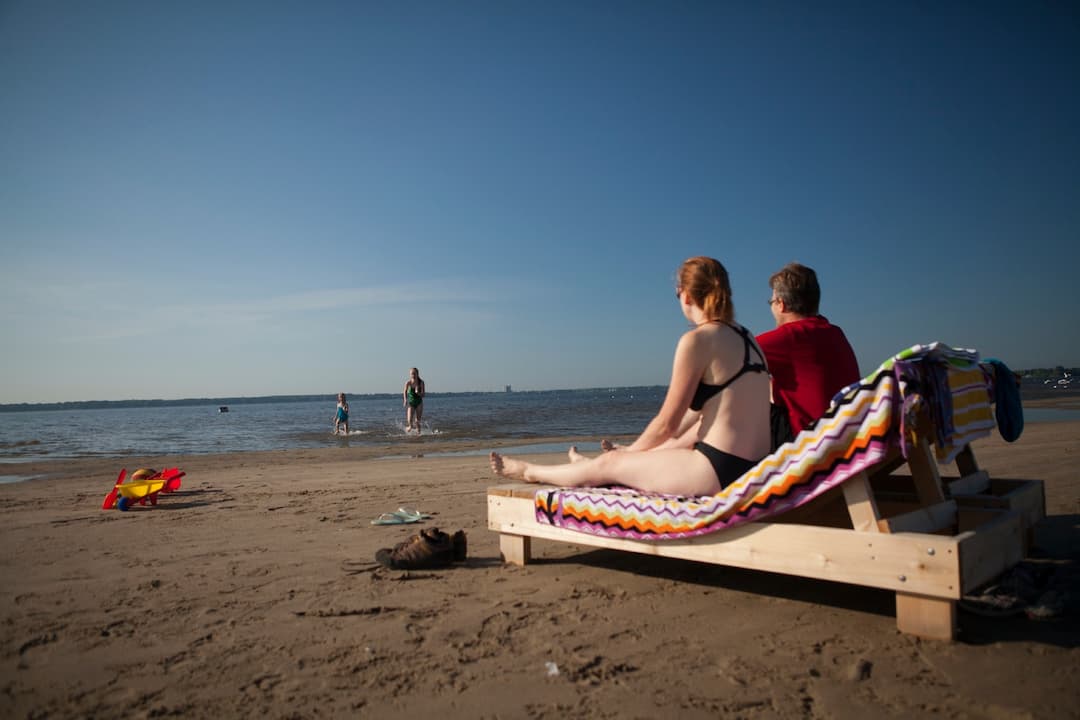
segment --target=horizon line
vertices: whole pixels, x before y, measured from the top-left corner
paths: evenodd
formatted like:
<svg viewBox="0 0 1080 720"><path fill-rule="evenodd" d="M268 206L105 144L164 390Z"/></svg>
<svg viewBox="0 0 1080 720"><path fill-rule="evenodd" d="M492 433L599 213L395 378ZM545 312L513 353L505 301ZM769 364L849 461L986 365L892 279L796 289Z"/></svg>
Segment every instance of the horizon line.
<svg viewBox="0 0 1080 720"><path fill-rule="evenodd" d="M73 400L32 402L28 401L0 403L0 410L42 408L54 406L101 405L136 403L155 404L181 404L212 403L227 404L226 401L240 404L287 399L298 401L311 400L325 397L334 400L338 392L328 393L290 393L267 395L235 396L213 396L174 398L132 398L113 400ZM663 384L631 385L572 387L537 389L466 390L458 391L428 392L428 396L444 396L470 394L522 394L526 393L625 389L667 387L664 383ZM350 393L345 394L351 397L392 397L399 396L400 392L386 392Z"/></svg>

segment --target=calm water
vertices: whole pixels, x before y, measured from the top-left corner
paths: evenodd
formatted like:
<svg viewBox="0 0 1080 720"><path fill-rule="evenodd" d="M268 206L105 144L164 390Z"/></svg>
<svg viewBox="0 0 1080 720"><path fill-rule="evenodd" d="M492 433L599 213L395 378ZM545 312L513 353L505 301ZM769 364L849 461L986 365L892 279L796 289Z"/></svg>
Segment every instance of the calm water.
<svg viewBox="0 0 1080 720"><path fill-rule="evenodd" d="M200 406L112 407L101 409L71 409L0 412L0 463L42 459L139 455L187 454L325 447L402 442L403 451L430 438L445 442L516 438L527 444L529 439L550 436L620 435L640 432L660 407L665 387L628 388L502 393L429 394L425 401L422 437L406 436L400 396L350 396L350 437L331 435L335 399L232 404L228 413L219 413L217 403Z"/></svg>
<svg viewBox="0 0 1080 720"><path fill-rule="evenodd" d="M226 452L401 443L402 453L415 452L417 444L433 438L443 442L519 439L526 446L532 439L554 436L580 437L637 434L660 408L666 388L661 387L498 393L431 394L426 398L423 435L406 436L400 396L351 396L349 438L331 435L335 399L232 404L228 413L219 413L217 404L174 406L44 410L0 413L0 463L82 457L120 457L128 455L202 454ZM1080 420L1080 410L1030 408L1024 411L1026 422Z"/></svg>

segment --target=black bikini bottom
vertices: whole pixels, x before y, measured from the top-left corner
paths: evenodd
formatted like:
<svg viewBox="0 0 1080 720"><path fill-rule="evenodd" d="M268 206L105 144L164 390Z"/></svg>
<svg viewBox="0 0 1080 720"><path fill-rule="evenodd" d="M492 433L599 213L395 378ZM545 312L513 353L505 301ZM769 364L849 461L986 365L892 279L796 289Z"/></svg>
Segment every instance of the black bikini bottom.
<svg viewBox="0 0 1080 720"><path fill-rule="evenodd" d="M759 461L751 461L725 452L703 442L695 442L693 449L700 452L708 459L714 470L722 489L733 483L753 467L757 465Z"/></svg>

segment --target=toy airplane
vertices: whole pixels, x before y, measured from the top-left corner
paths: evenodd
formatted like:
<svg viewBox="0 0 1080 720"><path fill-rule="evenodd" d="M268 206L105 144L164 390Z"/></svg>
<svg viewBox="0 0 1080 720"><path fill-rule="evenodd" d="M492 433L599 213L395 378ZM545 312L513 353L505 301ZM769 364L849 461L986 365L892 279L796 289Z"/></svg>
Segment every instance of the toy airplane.
<svg viewBox="0 0 1080 720"><path fill-rule="evenodd" d="M125 481L126 468L121 470L114 487L106 497L102 505L102 509L110 509L114 507L125 512L135 503L156 505L158 493L169 493L181 488L181 479L186 473L176 468L167 469L160 472L153 469L141 468L132 473Z"/></svg>

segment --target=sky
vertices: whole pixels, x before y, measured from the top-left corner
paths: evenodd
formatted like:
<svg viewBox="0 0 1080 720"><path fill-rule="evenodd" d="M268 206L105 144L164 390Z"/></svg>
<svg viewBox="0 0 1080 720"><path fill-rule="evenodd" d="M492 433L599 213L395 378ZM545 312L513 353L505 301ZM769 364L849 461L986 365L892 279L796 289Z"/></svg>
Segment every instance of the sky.
<svg viewBox="0 0 1080 720"><path fill-rule="evenodd" d="M398 392L415 365L432 392L666 385L676 340L688 328L673 294L675 270L690 255L716 256L730 272L738 321L757 334L773 327L768 276L791 260L815 267L823 288L821 312L845 330L865 373L902 348L933 341L977 350L1015 367L1080 366L1080 337L1068 287L1075 287L1080 233L1080 6L1066 2L525 2L153 2L0 0L0 403L306 394Z"/></svg>

